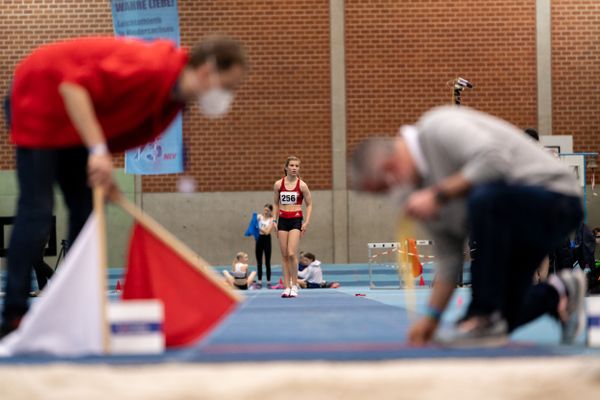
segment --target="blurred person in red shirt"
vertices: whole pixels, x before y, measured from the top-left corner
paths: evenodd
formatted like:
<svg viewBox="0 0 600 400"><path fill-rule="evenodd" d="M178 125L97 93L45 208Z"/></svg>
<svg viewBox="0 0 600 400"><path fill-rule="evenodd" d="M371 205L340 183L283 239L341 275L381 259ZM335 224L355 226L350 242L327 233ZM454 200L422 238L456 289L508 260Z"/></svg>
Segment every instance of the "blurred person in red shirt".
<svg viewBox="0 0 600 400"><path fill-rule="evenodd" d="M69 243L73 242L92 210L91 187L103 187L110 194L118 191L113 178L113 153L133 148L152 141L164 131L188 102L197 100L204 115L213 118L226 114L231 104L234 93L241 83L247 68L247 60L243 49L237 41L223 36L210 36L190 49L179 48L167 40L144 41L130 38L103 37L81 38L45 45L35 50L17 65L6 107L12 141L16 146L16 165L19 194L16 219L10 241L7 262L6 294L0 336L5 335L18 327L20 320L27 310L31 271L34 255L39 254L50 231L54 200L53 185L58 183L69 211Z"/></svg>

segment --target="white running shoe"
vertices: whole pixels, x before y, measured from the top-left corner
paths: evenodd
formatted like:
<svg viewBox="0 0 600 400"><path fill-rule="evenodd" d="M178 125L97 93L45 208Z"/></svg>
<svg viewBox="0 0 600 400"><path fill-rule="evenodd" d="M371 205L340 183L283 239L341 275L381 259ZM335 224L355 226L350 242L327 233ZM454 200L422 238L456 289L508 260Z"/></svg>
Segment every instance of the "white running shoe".
<svg viewBox="0 0 600 400"><path fill-rule="evenodd" d="M298 286L294 285L295 286L292 286L289 297L291 298L295 298L298 297L298 293L299 289Z"/></svg>
<svg viewBox="0 0 600 400"><path fill-rule="evenodd" d="M285 288L285 289L281 295L282 298L289 298L291 293L291 289L289 288Z"/></svg>
<svg viewBox="0 0 600 400"><path fill-rule="evenodd" d="M580 269L575 270L563 270L559 276L566 288L568 300L567 307L567 319L560 321L562 330L561 341L564 344L573 344L578 336L582 331L585 326L586 321L584 303L585 305L585 296L587 289L587 283L585 275Z"/></svg>

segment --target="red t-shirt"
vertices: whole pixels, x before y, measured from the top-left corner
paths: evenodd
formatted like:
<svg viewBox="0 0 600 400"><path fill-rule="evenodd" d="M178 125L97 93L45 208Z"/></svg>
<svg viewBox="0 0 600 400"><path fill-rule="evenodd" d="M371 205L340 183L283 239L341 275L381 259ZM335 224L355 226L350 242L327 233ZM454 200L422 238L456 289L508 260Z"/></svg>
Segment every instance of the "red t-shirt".
<svg viewBox="0 0 600 400"><path fill-rule="evenodd" d="M20 63L15 70L11 99L12 114L11 139L16 146L36 148L54 148L80 146L83 142L68 116L58 89L62 82L71 82L86 88L91 97L96 114L110 149L114 151L122 151L151 141L165 130L184 105L171 99L171 93L180 73L188 59L187 51L177 48L171 41L159 40L148 42L130 38L98 37L76 39L40 47Z"/></svg>

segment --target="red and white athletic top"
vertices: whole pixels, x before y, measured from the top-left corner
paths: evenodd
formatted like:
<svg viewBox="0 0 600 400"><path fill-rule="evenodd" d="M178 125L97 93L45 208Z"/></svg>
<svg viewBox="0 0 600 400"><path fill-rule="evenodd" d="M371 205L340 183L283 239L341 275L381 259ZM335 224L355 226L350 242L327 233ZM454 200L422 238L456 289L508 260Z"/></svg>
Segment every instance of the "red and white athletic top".
<svg viewBox="0 0 600 400"><path fill-rule="evenodd" d="M279 189L279 205L302 205L303 199L303 195L300 187L301 181L298 177L296 185L293 190L288 190L285 186L285 176L281 181L281 185ZM279 216L282 218L303 218L302 210L292 211L279 210Z"/></svg>

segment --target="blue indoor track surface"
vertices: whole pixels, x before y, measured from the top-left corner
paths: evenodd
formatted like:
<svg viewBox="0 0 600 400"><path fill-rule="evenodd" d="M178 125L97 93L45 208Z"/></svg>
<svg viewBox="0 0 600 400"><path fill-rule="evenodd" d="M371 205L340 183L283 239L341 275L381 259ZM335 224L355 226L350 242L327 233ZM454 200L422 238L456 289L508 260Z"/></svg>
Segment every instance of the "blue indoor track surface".
<svg viewBox="0 0 600 400"><path fill-rule="evenodd" d="M343 287L351 286L356 287L361 287L370 286L369 273L369 264L322 264L322 268L324 275L324 279L328 281L336 281L341 283ZM397 271L388 264L372 264L372 281L378 287L398 288L400 283L398 278ZM107 289L114 290L119 280L123 283L124 268L115 267L108 269ZM431 263L425 263L423 274L425 284L429 285L433 279L434 275L434 265ZM276 284L279 280L281 276L281 265L274 265L272 268L272 276L271 281ZM468 263L464 267L463 282L469 282L470 278L469 265ZM214 269L220 276L223 270L232 268L229 266L215 266ZM4 288L5 273L3 271L0 275L1 287ZM37 289L37 283L32 275L32 289ZM250 266L250 270L256 270L254 266ZM415 279L415 283L418 283L418 279ZM267 279L264 275L262 279Z"/></svg>
<svg viewBox="0 0 600 400"><path fill-rule="evenodd" d="M246 292L246 300L207 336L197 344L184 349L170 350L160 356L109 356L68 359L37 355L0 359L0 364L43 363L65 361L84 363L133 364L174 362L223 362L287 360L321 360L346 361L438 358L526 357L549 356L600 355L599 351L586 348L581 337L578 344L571 346L558 346L559 332L557 324L549 318L541 318L515 333L509 345L498 348L451 349L432 346L422 348L408 347L405 341L411 317L407 311L406 302L410 304L410 309L423 310L431 290L427 287L410 291L400 290L373 290L365 287L349 286L338 289L324 289L302 290L297 299L281 299L279 290L251 290ZM449 323L457 318L469 302L470 289L462 288L457 290L444 317L444 322Z"/></svg>

